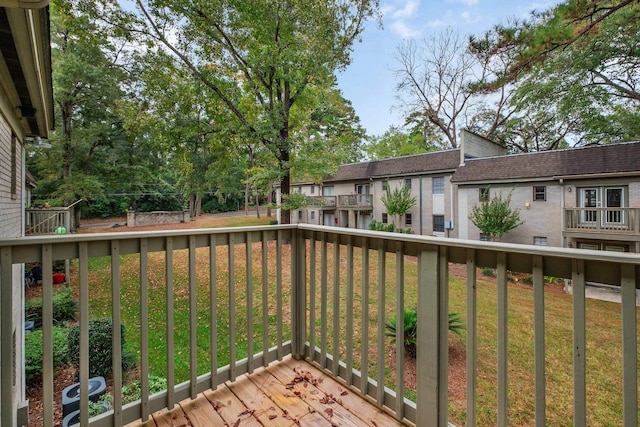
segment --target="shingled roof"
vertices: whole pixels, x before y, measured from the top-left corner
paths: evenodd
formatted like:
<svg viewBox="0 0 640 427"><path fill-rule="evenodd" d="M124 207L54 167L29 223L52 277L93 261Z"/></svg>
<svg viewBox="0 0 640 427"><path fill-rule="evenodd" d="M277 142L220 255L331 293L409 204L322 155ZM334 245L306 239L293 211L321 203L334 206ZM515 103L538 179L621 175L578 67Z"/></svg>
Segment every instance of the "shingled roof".
<svg viewBox="0 0 640 427"><path fill-rule="evenodd" d="M448 171L454 171L459 164L460 158L460 149L447 150L394 158L358 163L343 165L339 168L335 175L327 177L322 181L326 183L334 182L349 181L396 176L412 175L426 173L432 173Z"/></svg>
<svg viewBox="0 0 640 427"><path fill-rule="evenodd" d="M550 151L500 156L487 158L467 159L464 165L460 166L452 178L452 182L461 183L468 182L489 181L563 177L568 178L580 176L635 172L640 174L640 141L633 142Z"/></svg>

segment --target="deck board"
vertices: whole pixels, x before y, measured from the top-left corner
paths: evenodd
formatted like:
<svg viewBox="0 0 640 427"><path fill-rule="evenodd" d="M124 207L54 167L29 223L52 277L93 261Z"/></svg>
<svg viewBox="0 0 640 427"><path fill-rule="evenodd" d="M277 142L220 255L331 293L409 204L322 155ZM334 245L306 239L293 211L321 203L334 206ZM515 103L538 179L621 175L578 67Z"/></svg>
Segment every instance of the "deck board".
<svg viewBox="0 0 640 427"><path fill-rule="evenodd" d="M205 427L216 426L245 427L271 426L280 427L302 426L315 427L367 427L400 426L404 425L393 418L335 380L328 374L324 373L308 363L287 357L282 361L276 361L266 368L259 368L250 375L243 375L235 381L222 384L215 390L206 391L193 400L189 399L179 403L172 411L163 410L153 414L151 419L145 423L139 422L130 424L131 427L173 427L182 426Z"/></svg>

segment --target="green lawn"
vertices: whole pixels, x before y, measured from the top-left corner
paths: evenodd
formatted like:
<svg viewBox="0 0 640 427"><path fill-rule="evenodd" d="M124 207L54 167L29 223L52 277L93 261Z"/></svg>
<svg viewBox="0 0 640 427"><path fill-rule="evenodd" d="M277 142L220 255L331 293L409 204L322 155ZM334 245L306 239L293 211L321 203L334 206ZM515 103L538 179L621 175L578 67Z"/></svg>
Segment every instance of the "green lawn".
<svg viewBox="0 0 640 427"><path fill-rule="evenodd" d="M589 426L622 425L622 403L621 330L620 305L608 302L587 300L587 416ZM547 425L572 425L573 374L572 361L572 303L570 294L547 293L545 297L547 400ZM509 290L509 415L511 425L532 425L534 412L533 329L533 294L531 288L511 286ZM496 287L493 282L480 280L477 287L478 307L478 348L477 403L478 425L496 425L496 344L497 340ZM150 254L149 269L151 374L166 376L165 300L164 254ZM174 251L175 283L174 287L176 368L177 382L189 379L188 353L189 345L186 251ZM138 256L125 256L121 260L123 322L126 326L130 351L139 352L139 305ZM208 250L201 249L197 255L198 374L209 371L209 325ZM218 248L218 359L221 366L229 362L229 300L227 248ZM244 245L236 248L236 271L233 303L236 310L237 351L239 359L246 355L247 317L246 276L244 270ZM111 302L109 258L93 259L90 266L91 316L109 316ZM268 266L270 307L268 312L270 345L275 343L275 323L280 315L283 319L285 340L289 339L289 257L287 245L283 262L285 310L281 313L275 311L275 247L270 244ZM369 376L376 374L376 352L378 277L374 261L378 252L370 253L371 266L368 322L370 347ZM341 285L339 326L333 324L333 251L330 246L328 253L328 310L325 316L329 333L336 327L341 337L340 353L343 358L349 350L344 347L346 293ZM261 348L262 324L262 298L260 245L256 244L253 251L253 303L255 348ZM395 255L388 254L386 263L385 298L385 318L393 317L395 300ZM466 292L465 279L451 276L450 281L450 311L458 312L466 320ZM407 257L405 261L405 303L407 307L416 307L416 262ZM354 250L354 318L362 320L361 251ZM464 425L466 402L464 397L450 401L450 420L457 425ZM357 319L353 334L355 349L350 350L359 369L361 325ZM346 250L341 247L341 284L346 277ZM450 344L464 352L464 339L451 334ZM322 325L319 299L316 305L316 327ZM387 386L395 385L391 369L387 369ZM415 391L406 390L405 395L410 398L415 397ZM318 269L316 280L319 293L321 276ZM392 352L388 338L386 352ZM329 348L332 352L332 342L329 334Z"/></svg>

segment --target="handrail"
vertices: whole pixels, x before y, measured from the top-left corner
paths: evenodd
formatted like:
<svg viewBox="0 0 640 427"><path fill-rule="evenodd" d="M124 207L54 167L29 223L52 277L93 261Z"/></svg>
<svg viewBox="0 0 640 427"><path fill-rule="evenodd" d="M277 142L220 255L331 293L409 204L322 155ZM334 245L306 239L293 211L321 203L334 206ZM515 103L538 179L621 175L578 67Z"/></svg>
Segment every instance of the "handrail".
<svg viewBox="0 0 640 427"><path fill-rule="evenodd" d="M168 356L164 368L168 382L166 391L150 397L148 377L153 371L148 362L153 349L142 346L140 369L143 399L124 405L119 394L115 393L114 411L89 420L85 412L81 417L92 426L123 425L185 399L289 354L309 360L330 375L341 378L351 392L359 392L387 412L418 425L446 425L448 414L448 357L449 263L467 265L467 425L476 423L477 323L476 267L488 267L497 271L497 359L495 408L498 425L509 425L509 354L510 310L508 294L508 272L526 272L533 275L535 387L536 420L545 423L545 326L544 275L568 279L573 283L574 377L574 421L582 420L586 412L586 355L585 282L592 281L621 286L624 389L624 420L637 416L637 359L636 290L640 273L640 258L635 254L474 241L300 224L235 228L42 236L0 240L0 279L3 284L13 280L12 269L6 266L37 261L43 264L43 336L49 344L53 333L51 264L58 259L76 260L70 281L80 296L81 361L79 370L81 385L89 379L88 306L97 288L113 289L109 307L116 325L127 308L121 298L125 283L134 282L141 313L135 322L129 318L127 328L149 339L152 307L165 313L162 330ZM402 379L403 346L401 334L393 348L399 373L390 389L385 378L388 342L383 333L388 310L401 314L411 303L404 297L410 288L417 294L418 324L417 355L417 399L406 399ZM6 367L14 365L13 332L18 328L12 315L15 287L1 286L0 303L2 308L0 373L2 425L15 426L14 400L16 391ZM46 345L44 359L43 389L53 390L53 349ZM89 260L109 256L108 273L95 278ZM207 357L198 356L204 344L195 338L196 327L210 328ZM53 424L53 393L44 393L45 427ZM122 384L122 366L114 364L114 380L116 391ZM189 365L189 374L183 378L174 372L178 361ZM209 305L200 312L195 297L205 293ZM416 269L417 282L408 281L407 269ZM189 311L186 322L177 318L181 309ZM397 329L402 330L403 317L396 315ZM227 347L228 361L218 358ZM253 330L260 324L261 335Z"/></svg>

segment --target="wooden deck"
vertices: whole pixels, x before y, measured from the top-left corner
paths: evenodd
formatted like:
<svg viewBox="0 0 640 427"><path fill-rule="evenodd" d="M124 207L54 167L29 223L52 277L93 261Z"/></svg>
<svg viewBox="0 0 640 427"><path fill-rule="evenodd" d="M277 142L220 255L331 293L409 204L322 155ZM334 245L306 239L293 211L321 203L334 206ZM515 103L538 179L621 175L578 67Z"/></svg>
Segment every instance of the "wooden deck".
<svg viewBox="0 0 640 427"><path fill-rule="evenodd" d="M404 425L362 398L344 387L340 383L306 362L287 358L280 362L275 362L266 368L260 368L250 375L243 375L234 382L222 384L214 391L210 390L198 395L194 400L189 399L182 402L170 411L165 410L156 413L145 423L137 422L128 426L165 427L192 426L196 427L225 426L235 427L244 426L358 426L383 427Z"/></svg>

